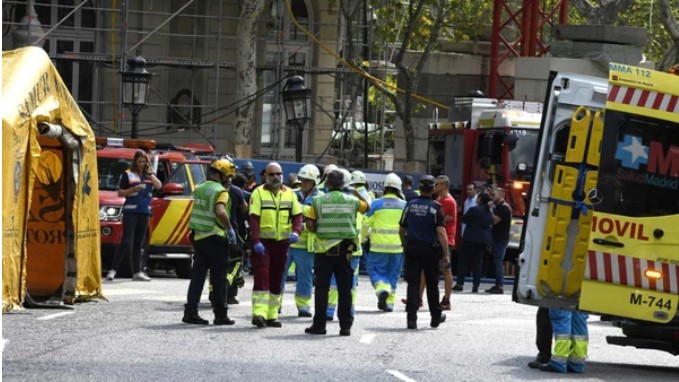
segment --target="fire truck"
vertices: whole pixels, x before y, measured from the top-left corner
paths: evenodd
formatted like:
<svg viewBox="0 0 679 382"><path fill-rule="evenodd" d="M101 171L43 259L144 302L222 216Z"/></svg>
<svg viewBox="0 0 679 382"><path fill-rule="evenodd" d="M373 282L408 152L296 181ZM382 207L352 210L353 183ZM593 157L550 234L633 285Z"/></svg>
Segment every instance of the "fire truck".
<svg viewBox="0 0 679 382"><path fill-rule="evenodd" d="M467 184L473 183L477 186L492 187L500 187L505 190L506 200L511 207L513 216L509 243L505 260L514 261L517 257L525 213L525 204L524 200L531 183L534 157L541 119L542 104L537 102L503 101L491 98L465 97L457 97L448 113L449 122L429 124L428 167L431 175L448 175L456 197L459 189L461 194L457 204L466 197L462 192ZM513 274L509 269L505 272Z"/></svg>
<svg viewBox="0 0 679 382"><path fill-rule="evenodd" d="M148 262L147 267L168 269L173 268L179 278L190 278L192 249L188 237L188 223L193 202L193 192L196 186L205 181L205 163L210 163L196 157L192 152L204 150L192 146L187 149L167 147L157 151L155 141L111 138L97 138L97 161L99 173L99 212L103 269L108 269L116 250L122 239L122 209L125 199L117 195L120 177L130 166L135 152L143 150L149 153L154 171L162 184L162 188L154 193L152 201L152 214L149 224L149 234L144 246L143 260ZM130 276L132 271L131 259L129 255L121 264L118 273L122 276Z"/></svg>
<svg viewBox="0 0 679 382"><path fill-rule="evenodd" d="M567 73L551 73L538 147L537 160L532 172L533 182L529 195L523 250L519 259L520 271L516 297L519 303L589 312L600 315L622 329L622 336L611 336L606 339L611 344L661 350L679 355L679 175L679 76L647 69L610 63L608 80Z"/></svg>

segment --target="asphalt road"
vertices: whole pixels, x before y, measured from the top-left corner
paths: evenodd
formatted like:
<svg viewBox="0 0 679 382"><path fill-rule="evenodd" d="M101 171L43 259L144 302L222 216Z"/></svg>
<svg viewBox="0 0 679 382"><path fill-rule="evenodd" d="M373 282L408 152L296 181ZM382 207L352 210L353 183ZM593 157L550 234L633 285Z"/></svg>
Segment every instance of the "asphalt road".
<svg viewBox="0 0 679 382"><path fill-rule="evenodd" d="M312 319L297 317L293 299L294 283L288 283L282 317L283 328L256 329L251 324L250 277L239 294L241 304L230 307L229 315L236 320L236 326L224 327L187 325L180 322L188 281L156 276L148 283L120 280L104 284L104 293L109 300L77 305L73 311L53 310L24 310L2 316L3 331L2 376L7 381L191 381L197 380L242 381L527 381L535 380L614 381L679 381L679 358L663 352L611 346L605 343L605 335L618 335L619 331L595 317L590 319L590 346L586 373L582 375L568 374L559 375L530 369L525 365L535 356L534 333L535 308L513 303L509 294L501 295L472 294L468 291L454 294L448 320L437 329L428 328L428 312L420 312L419 330L407 330L404 306L399 301L393 313L377 312L375 297L366 276L360 278L356 320L350 337L339 337L337 320L328 324L328 336L310 336L303 332ZM201 315L212 320L208 304L201 304ZM405 296L405 284L400 284L398 295Z"/></svg>

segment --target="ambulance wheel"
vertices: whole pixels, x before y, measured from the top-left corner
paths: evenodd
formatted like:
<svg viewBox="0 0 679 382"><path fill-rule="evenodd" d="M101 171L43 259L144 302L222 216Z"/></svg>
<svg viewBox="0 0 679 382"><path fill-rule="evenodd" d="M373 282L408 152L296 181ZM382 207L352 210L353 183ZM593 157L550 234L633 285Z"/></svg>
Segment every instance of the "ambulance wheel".
<svg viewBox="0 0 679 382"><path fill-rule="evenodd" d="M176 277L183 279L191 279L192 271L192 259L183 259L177 260L174 262Z"/></svg>

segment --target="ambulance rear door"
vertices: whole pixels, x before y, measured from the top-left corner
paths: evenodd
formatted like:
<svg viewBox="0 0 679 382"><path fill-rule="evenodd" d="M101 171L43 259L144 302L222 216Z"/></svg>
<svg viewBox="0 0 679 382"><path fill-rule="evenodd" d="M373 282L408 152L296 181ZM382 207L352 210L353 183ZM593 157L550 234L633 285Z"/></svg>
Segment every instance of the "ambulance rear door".
<svg viewBox="0 0 679 382"><path fill-rule="evenodd" d="M519 256L520 273L516 293L519 302L549 307L577 308L584 272L592 213L591 204L586 195L586 191L596 186L597 171L601 133L603 126L603 113L608 87L606 79L567 73L551 72L541 125L531 186L528 196L523 251Z"/></svg>

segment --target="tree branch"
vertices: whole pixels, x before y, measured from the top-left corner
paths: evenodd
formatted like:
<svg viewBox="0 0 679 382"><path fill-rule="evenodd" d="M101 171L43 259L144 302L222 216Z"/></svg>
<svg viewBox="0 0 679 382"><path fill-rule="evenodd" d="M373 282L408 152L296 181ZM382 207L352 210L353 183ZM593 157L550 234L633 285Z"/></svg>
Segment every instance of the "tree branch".
<svg viewBox="0 0 679 382"><path fill-rule="evenodd" d="M659 5L660 9L660 19L665 28L670 35L674 41L676 46L679 42L679 26L673 15L671 11L670 0L661 0Z"/></svg>

